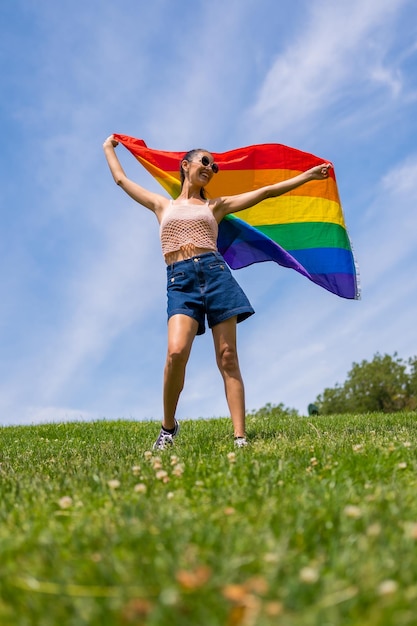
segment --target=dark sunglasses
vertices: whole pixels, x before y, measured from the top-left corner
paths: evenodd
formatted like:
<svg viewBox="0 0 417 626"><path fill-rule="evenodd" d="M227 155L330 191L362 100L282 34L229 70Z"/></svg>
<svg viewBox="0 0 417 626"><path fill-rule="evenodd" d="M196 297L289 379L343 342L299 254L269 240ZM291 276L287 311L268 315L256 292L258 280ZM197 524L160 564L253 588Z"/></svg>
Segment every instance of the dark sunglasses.
<svg viewBox="0 0 417 626"><path fill-rule="evenodd" d="M210 159L205 155L204 154L200 160L203 166L208 167L206 166L210 166L214 174L218 173L219 169L219 168L218 164L214 162L210 162Z"/></svg>

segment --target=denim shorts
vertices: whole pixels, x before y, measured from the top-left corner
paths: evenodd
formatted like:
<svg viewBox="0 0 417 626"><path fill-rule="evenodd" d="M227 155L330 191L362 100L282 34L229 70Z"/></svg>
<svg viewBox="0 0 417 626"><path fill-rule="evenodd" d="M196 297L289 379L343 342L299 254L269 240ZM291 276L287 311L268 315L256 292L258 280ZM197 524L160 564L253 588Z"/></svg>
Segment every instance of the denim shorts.
<svg viewBox="0 0 417 626"><path fill-rule="evenodd" d="M237 322L241 322L253 314L254 310L245 294L232 275L230 270L223 258L218 252L209 252L167 265L167 293L168 303L167 307L168 319L175 314L183 314L191 317L198 322L198 336L205 333L205 315L210 328L232 317L237 316Z"/></svg>

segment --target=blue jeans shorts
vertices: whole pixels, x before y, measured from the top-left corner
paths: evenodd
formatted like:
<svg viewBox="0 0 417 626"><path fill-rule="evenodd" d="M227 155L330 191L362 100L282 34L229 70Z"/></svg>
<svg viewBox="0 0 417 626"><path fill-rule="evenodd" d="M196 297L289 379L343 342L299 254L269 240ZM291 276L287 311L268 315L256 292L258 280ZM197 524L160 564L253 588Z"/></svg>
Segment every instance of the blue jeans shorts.
<svg viewBox="0 0 417 626"><path fill-rule="evenodd" d="M167 305L168 321L174 314L182 314L190 316L198 322L198 336L205 333L205 315L210 328L232 317L237 316L237 322L241 322L253 314L254 310L245 294L232 275L230 270L220 253L216 252L210 252L168 265L167 266Z"/></svg>

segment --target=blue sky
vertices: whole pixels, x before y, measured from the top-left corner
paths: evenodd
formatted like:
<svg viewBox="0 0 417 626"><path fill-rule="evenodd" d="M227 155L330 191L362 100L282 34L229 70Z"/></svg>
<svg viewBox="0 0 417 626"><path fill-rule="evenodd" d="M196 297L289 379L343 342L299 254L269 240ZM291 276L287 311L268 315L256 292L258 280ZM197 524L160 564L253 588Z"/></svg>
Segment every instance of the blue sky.
<svg viewBox="0 0 417 626"><path fill-rule="evenodd" d="M332 295L292 271L268 262L234 272L257 312L238 328L239 352L249 411L278 402L306 414L307 406L324 389L343 382L353 363L387 353L406 358L417 355L417 5L414 0L353 0L347 2L248 0L178 3L167 0L111 2L104 0L61 2L30 0L9 0L1 3L0 84L0 119L2 131L0 204L1 216L0 259L0 424L28 424L48 421L105 419L160 419L162 376L166 348L165 273L155 217L114 186L102 153L102 142L112 131L143 138L152 148L182 151L201 145L212 151L223 151L254 143L277 142L310 152L334 163L345 216L361 274L362 300L348 301ZM178 414L179 419L228 415L221 379L215 364L210 332L195 341ZM153 190L161 189L121 146L118 153L129 176Z"/></svg>

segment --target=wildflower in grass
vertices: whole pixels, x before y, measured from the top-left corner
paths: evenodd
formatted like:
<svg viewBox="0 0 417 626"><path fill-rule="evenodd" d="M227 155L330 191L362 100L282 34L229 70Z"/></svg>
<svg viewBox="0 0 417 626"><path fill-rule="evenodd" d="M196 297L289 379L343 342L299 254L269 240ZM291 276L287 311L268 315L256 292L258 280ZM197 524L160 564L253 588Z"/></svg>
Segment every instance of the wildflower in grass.
<svg viewBox="0 0 417 626"><path fill-rule="evenodd" d="M174 466L179 462L179 458L175 455L172 455L170 458L170 463L173 467Z"/></svg>
<svg viewBox="0 0 417 626"><path fill-rule="evenodd" d="M159 457L155 457L151 460L151 464L154 470L162 469L162 459Z"/></svg>
<svg viewBox="0 0 417 626"><path fill-rule="evenodd" d="M230 464L232 464L236 462L236 456L235 452L230 452L227 454L227 458Z"/></svg>
<svg viewBox="0 0 417 626"><path fill-rule="evenodd" d="M417 523L415 522L405 522L403 525L404 530L405 534L406 537L413 540L417 539Z"/></svg>
<svg viewBox="0 0 417 626"><path fill-rule="evenodd" d="M197 589L203 587L210 579L212 575L212 571L209 567L204 565L200 565L192 570L179 570L176 574L176 579L183 589L192 590Z"/></svg>
<svg viewBox="0 0 417 626"><path fill-rule="evenodd" d="M170 479L168 474L165 470L161 469L162 470L158 470L155 475L157 479L165 483L169 482Z"/></svg>
<svg viewBox="0 0 417 626"><path fill-rule="evenodd" d="M354 519L358 519L362 516L362 512L360 508L358 506L354 505L347 505L344 509L344 513L346 517Z"/></svg>
<svg viewBox="0 0 417 626"><path fill-rule="evenodd" d="M301 582L308 584L312 584L316 583L319 579L319 573L317 569L313 567L308 567L308 566L302 568L299 573L299 578Z"/></svg>
<svg viewBox="0 0 417 626"><path fill-rule="evenodd" d="M276 617L280 616L283 612L284 611L284 607L282 603L278 601L272 601L265 604L265 613L270 617Z"/></svg>
<svg viewBox="0 0 417 626"><path fill-rule="evenodd" d="M410 448L412 446L411 442L407 441L403 443L403 446L406 448Z"/></svg>
<svg viewBox="0 0 417 626"><path fill-rule="evenodd" d="M114 490L119 488L121 483L120 482L120 481L116 479L112 479L108 481L107 480L107 484L110 489Z"/></svg>
<svg viewBox="0 0 417 626"><path fill-rule="evenodd" d="M232 507L226 507L224 510L224 514L227 516L233 515L235 513L235 509Z"/></svg>
<svg viewBox="0 0 417 626"><path fill-rule="evenodd" d="M150 613L153 607L152 603L146 599L140 598L134 598L129 600L125 606L122 610L123 622L129 624L139 624L143 623L143 619Z"/></svg>
<svg viewBox="0 0 417 626"><path fill-rule="evenodd" d="M168 492L167 495L167 499L169 500L173 499L175 494L173 493L175 492Z"/></svg>
<svg viewBox="0 0 417 626"><path fill-rule="evenodd" d="M223 596L228 600L232 602L239 603L243 602L247 596L248 592L245 586L240 584L228 584L223 587L222 592Z"/></svg>
<svg viewBox="0 0 417 626"><path fill-rule="evenodd" d="M258 597L251 592L249 581L243 584L229 584L222 588L222 595L234 605L229 615L227 623L235 626L247 624L255 624L261 607L261 603Z"/></svg>
<svg viewBox="0 0 417 626"><path fill-rule="evenodd" d="M260 599L252 594L246 594L241 602L235 602L231 608L227 621L227 625L233 626L256 625L261 607Z"/></svg>
<svg viewBox="0 0 417 626"><path fill-rule="evenodd" d="M264 577L260 576L254 576L246 580L245 585L246 589L255 593L259 595L265 595L268 591L269 588L268 583Z"/></svg>
<svg viewBox="0 0 417 626"><path fill-rule="evenodd" d="M143 494L147 492L147 488L146 484L142 483L139 483L134 486L134 492L138 493Z"/></svg>
<svg viewBox="0 0 417 626"><path fill-rule="evenodd" d="M59 499L58 504L61 509L67 509L72 507L73 503L73 499L69 496L64 496Z"/></svg>
<svg viewBox="0 0 417 626"><path fill-rule="evenodd" d="M136 465L132 467L132 473L135 475L139 475L141 472L141 467L137 465Z"/></svg>
<svg viewBox="0 0 417 626"><path fill-rule="evenodd" d="M182 476L184 471L184 467L183 465L178 463L178 464L175 465L172 471L172 474L177 477L181 477Z"/></svg>
<svg viewBox="0 0 417 626"><path fill-rule="evenodd" d="M390 595L394 594L397 590L398 588L398 584L395 580L388 579L383 581L378 585L377 591L379 595L383 596Z"/></svg>
<svg viewBox="0 0 417 626"><path fill-rule="evenodd" d="M407 467L407 463L405 462L401 462L399 463L398 464L398 469L406 469Z"/></svg>
<svg viewBox="0 0 417 626"><path fill-rule="evenodd" d="M145 459L149 461L152 457L153 455L152 451L148 451L150 450L146 451L145 450L144 455Z"/></svg>
<svg viewBox="0 0 417 626"><path fill-rule="evenodd" d="M355 444L353 445L352 446L352 450L355 452L362 452L363 450L363 444Z"/></svg>
<svg viewBox="0 0 417 626"><path fill-rule="evenodd" d="M382 530L382 528L380 524L376 522L368 526L366 533L369 537L375 537L379 536Z"/></svg>
<svg viewBox="0 0 417 626"><path fill-rule="evenodd" d="M312 467L314 467L318 465L318 461L316 457L312 457L310 460L310 463Z"/></svg>
<svg viewBox="0 0 417 626"><path fill-rule="evenodd" d="M204 482L199 480L195 482L195 486L198 487L202 487L204 486Z"/></svg>

